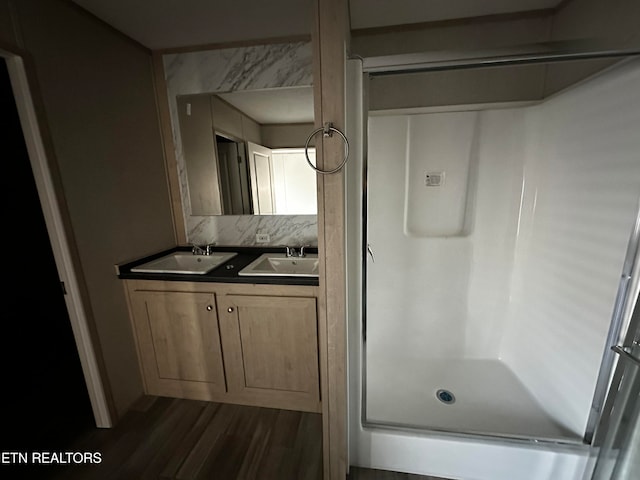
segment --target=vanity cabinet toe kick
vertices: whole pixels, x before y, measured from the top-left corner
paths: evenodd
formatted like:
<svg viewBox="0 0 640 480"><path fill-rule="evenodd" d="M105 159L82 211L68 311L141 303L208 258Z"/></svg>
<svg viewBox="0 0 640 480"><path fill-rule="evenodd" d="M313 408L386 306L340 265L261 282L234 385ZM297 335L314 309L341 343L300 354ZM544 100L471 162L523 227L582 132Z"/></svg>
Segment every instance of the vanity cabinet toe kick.
<svg viewBox="0 0 640 480"><path fill-rule="evenodd" d="M249 405L312 412L321 412L318 349L317 286L237 284L219 284L196 282L141 280L124 280L145 394L151 395Z"/></svg>

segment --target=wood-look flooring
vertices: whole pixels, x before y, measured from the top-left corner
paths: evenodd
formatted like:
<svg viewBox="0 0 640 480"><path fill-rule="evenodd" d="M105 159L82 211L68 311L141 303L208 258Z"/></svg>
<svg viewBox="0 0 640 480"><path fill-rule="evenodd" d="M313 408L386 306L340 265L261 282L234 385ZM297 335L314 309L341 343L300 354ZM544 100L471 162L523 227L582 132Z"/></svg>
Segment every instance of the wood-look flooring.
<svg viewBox="0 0 640 480"><path fill-rule="evenodd" d="M53 476L50 466L40 467L36 473L44 476L24 476L30 479L49 478L59 480L142 480L150 479L211 480L255 479L274 480L320 480L322 476L322 415L292 411L187 400L151 397L135 407L113 429L92 429L65 451L101 452L102 462L97 465L75 465L60 469Z"/></svg>
<svg viewBox="0 0 640 480"><path fill-rule="evenodd" d="M75 440L54 451L99 453L102 461L98 464L62 465L1 465L0 478L39 480L264 480L322 480L322 425L321 414L158 397L145 397L112 429L89 428ZM444 480L430 477L352 467L347 480Z"/></svg>

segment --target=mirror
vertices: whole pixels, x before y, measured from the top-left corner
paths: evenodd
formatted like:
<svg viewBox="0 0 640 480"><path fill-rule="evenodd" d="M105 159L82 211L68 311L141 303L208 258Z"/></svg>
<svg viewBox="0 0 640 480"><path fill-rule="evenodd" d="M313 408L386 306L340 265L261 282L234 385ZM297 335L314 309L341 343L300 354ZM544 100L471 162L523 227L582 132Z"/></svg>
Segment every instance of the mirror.
<svg viewBox="0 0 640 480"><path fill-rule="evenodd" d="M316 173L308 164L304 150L305 143L314 126L313 93L311 86L209 94L181 95L177 97L179 124L187 176L192 215L313 215L317 213ZM315 151L311 146L308 150L309 161L315 165Z"/></svg>

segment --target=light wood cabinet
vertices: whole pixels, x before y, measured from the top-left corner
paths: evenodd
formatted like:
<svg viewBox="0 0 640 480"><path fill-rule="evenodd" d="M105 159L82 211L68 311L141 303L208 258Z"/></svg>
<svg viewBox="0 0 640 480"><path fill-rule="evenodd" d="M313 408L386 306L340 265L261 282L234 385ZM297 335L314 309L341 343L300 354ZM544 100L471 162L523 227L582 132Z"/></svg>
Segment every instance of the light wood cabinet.
<svg viewBox="0 0 640 480"><path fill-rule="evenodd" d="M227 367L226 372L229 391L240 396L260 396L274 404L287 406L287 408L304 410L318 402L319 392L316 298L245 295L224 295L219 298L220 312L220 326Z"/></svg>
<svg viewBox="0 0 640 480"><path fill-rule="evenodd" d="M214 293L162 291L147 291L141 290L131 295L132 318L138 345L138 350L146 388L148 394L166 396L180 396L187 395L192 398L205 399L212 395L226 392L225 378Z"/></svg>
<svg viewBox="0 0 640 480"><path fill-rule="evenodd" d="M125 285L146 394L316 412L320 412L317 305L317 287L240 284L217 284L201 282L172 282L137 280L126 280Z"/></svg>

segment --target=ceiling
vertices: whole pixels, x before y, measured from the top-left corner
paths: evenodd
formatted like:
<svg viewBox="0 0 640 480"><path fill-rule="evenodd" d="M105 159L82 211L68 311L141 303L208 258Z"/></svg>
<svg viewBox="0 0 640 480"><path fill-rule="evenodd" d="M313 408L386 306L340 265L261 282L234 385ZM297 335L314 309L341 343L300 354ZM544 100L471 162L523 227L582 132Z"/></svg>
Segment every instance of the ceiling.
<svg viewBox="0 0 640 480"><path fill-rule="evenodd" d="M134 40L152 50L179 48L261 39L309 35L311 31L312 14L312 0L235 0L231 1L209 0L72 0L78 5ZM349 0L351 29L359 29L418 23L551 8L557 6L561 0ZM261 124L313 122L313 94L310 87L219 94L222 98Z"/></svg>
<svg viewBox="0 0 640 480"><path fill-rule="evenodd" d="M552 8L559 4L560 0L349 0L351 19L351 29L357 29L438 21L498 14L502 14Z"/></svg>
<svg viewBox="0 0 640 480"><path fill-rule="evenodd" d="M221 93L217 95L240 110L260 124L277 124L314 123L314 108L312 87L293 87L267 90L250 90Z"/></svg>
<svg viewBox="0 0 640 480"><path fill-rule="evenodd" d="M151 49L163 49L271 38L305 35L309 35L311 30L311 0L235 0L231 1L199 0L73 0L75 3L133 39ZM352 29L357 29L416 23L549 8L555 7L562 0L349 0Z"/></svg>

